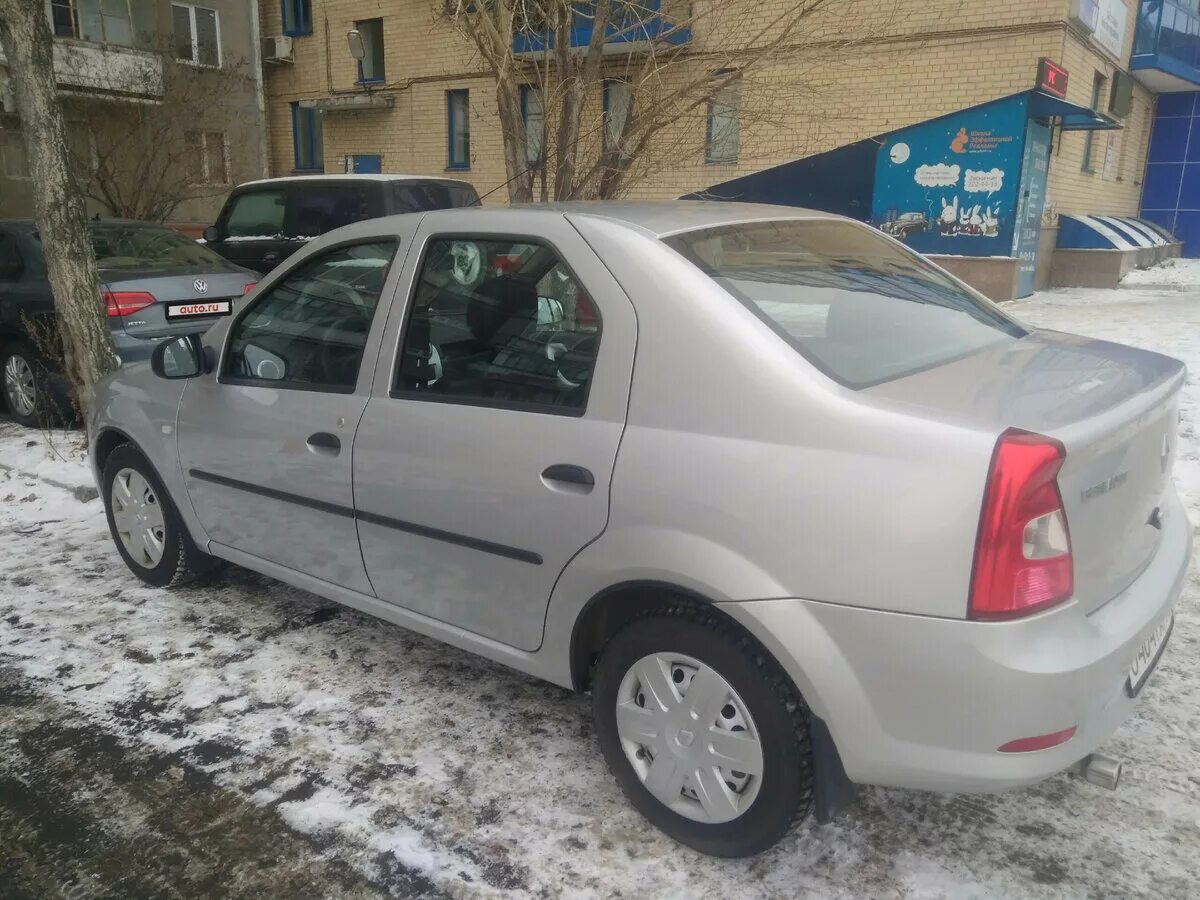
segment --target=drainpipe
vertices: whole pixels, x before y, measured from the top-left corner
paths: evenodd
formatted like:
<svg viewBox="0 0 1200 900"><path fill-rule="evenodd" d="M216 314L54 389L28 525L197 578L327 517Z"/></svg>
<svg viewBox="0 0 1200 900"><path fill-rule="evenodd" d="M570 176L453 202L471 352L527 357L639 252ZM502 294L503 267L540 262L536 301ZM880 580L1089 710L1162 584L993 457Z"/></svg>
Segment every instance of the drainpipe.
<svg viewBox="0 0 1200 900"><path fill-rule="evenodd" d="M250 13L251 63L254 82L255 99L258 115L258 140L260 159L260 177L265 178L269 176L269 152L266 125L266 111L264 81L262 67L260 14L257 3L247 3Z"/></svg>

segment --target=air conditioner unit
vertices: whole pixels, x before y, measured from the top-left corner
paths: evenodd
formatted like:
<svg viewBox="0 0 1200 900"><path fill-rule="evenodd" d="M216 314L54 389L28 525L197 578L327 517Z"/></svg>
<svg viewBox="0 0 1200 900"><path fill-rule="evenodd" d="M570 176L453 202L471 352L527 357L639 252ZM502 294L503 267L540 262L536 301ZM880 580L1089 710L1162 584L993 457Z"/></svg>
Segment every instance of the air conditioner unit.
<svg viewBox="0 0 1200 900"><path fill-rule="evenodd" d="M278 35L263 38L262 58L264 63L290 63L294 62L292 37L283 35Z"/></svg>
<svg viewBox="0 0 1200 900"><path fill-rule="evenodd" d="M1088 34L1093 34L1099 26L1100 6L1099 0L1072 0L1070 20Z"/></svg>

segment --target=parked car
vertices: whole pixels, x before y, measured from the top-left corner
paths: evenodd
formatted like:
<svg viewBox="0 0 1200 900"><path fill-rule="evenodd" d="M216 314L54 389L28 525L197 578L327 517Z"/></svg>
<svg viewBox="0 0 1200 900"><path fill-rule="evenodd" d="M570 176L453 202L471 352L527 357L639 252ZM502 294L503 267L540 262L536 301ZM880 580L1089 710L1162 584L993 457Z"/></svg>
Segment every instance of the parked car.
<svg viewBox="0 0 1200 900"><path fill-rule="evenodd" d="M134 574L151 585L173 586L220 558L592 696L599 747L631 803L673 838L706 853L737 857L766 849L809 812L828 819L861 783L942 791L992 791L1033 783L1091 757L1132 711L1165 646L1189 557L1192 530L1171 479L1184 365L1164 355L1029 327L874 228L829 215L767 206L683 202L440 211L368 221L323 236L263 283L245 308L206 332L163 343L147 366L119 371L100 387L91 423L91 459L118 551ZM467 243L489 273L479 282L460 265Z"/></svg>
<svg viewBox="0 0 1200 900"><path fill-rule="evenodd" d="M225 260L170 227L153 224L119 220L100 220L89 223L114 344L123 362L146 359L164 336L202 331L218 317L231 313L233 303L255 284L256 275ZM51 413L66 409L66 383L55 374L56 365L43 351L54 317L54 305L43 252L35 224L28 220L0 220L0 375L5 403L12 418L30 426Z"/></svg>
<svg viewBox="0 0 1200 900"><path fill-rule="evenodd" d="M231 192L215 224L204 231L203 238L211 248L229 260L260 273L269 272L311 240L331 230L366 219L402 213L479 205L479 198L472 184L456 179L403 175L347 175L281 177L242 184Z"/></svg>

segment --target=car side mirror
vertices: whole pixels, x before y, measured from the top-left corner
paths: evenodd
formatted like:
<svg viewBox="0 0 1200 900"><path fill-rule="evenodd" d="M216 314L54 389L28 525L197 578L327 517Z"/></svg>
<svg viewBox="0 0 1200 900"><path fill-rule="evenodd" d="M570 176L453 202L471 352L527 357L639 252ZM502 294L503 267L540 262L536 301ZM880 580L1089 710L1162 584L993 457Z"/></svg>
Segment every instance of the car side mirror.
<svg viewBox="0 0 1200 900"><path fill-rule="evenodd" d="M203 231L202 236L207 243L212 243L219 242L221 238L219 230L214 226L208 226Z"/></svg>
<svg viewBox="0 0 1200 900"><path fill-rule="evenodd" d="M200 335L194 333L180 336L163 342L154 348L151 357L151 368L156 376L166 379L182 379L196 377L212 370L213 364L213 354L210 348L204 347Z"/></svg>

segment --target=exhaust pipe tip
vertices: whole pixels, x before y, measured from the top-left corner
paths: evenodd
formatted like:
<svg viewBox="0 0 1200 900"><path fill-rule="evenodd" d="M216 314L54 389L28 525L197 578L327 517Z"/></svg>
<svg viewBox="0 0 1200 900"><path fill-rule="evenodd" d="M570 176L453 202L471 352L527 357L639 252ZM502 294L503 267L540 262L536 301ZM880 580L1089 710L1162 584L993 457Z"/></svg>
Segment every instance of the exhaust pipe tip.
<svg viewBox="0 0 1200 900"><path fill-rule="evenodd" d="M1117 790L1123 770L1123 761L1102 754L1094 753L1081 760L1077 765L1075 770L1078 775L1090 783L1108 790Z"/></svg>

